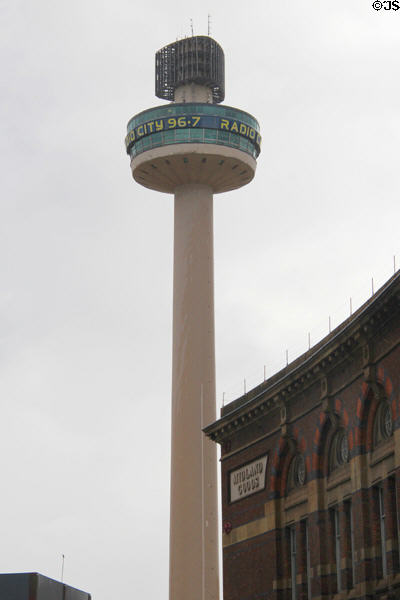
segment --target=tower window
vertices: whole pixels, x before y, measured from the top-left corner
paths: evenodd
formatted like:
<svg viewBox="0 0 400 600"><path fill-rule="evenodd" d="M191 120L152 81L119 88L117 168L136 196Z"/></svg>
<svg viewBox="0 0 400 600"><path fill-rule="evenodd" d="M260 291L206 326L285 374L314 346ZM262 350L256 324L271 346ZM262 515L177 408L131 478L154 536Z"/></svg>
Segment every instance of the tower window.
<svg viewBox="0 0 400 600"><path fill-rule="evenodd" d="M297 587L296 583L297 567L296 531L296 529L294 525L289 528L290 550L290 558L291 580L291 600L297 600Z"/></svg>
<svg viewBox="0 0 400 600"><path fill-rule="evenodd" d="M340 514L337 506L332 508L330 512L331 518L331 524L333 536L333 546L335 559L336 571L336 593L340 592L342 589L341 564L341 547L340 524Z"/></svg>
<svg viewBox="0 0 400 600"><path fill-rule="evenodd" d="M380 485L377 489L379 518L380 532L381 551L382 559L381 557L382 576L384 579L387 575L387 567L386 544L386 519L383 488Z"/></svg>
<svg viewBox="0 0 400 600"><path fill-rule="evenodd" d="M309 528L309 524L307 519L301 520L302 548L302 559L302 572L305 577L305 581L303 580L303 599L306 595L307 600L311 600L311 558L310 549Z"/></svg>
<svg viewBox="0 0 400 600"><path fill-rule="evenodd" d="M350 589L354 587L356 578L355 567L355 548L353 518L353 509L351 500L346 500L344 503L345 527L346 536L345 543L345 552L346 556L350 559L351 563L351 568L348 573L347 578L347 588Z"/></svg>

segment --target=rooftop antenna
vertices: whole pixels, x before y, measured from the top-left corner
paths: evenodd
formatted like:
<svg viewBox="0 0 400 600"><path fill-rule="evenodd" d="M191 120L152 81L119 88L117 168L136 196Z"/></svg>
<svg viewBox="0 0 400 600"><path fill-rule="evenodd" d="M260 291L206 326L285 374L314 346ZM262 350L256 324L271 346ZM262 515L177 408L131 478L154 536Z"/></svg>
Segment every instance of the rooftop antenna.
<svg viewBox="0 0 400 600"><path fill-rule="evenodd" d="M211 28L211 16L212 15L208 14L208 36L210 36Z"/></svg>
<svg viewBox="0 0 400 600"><path fill-rule="evenodd" d="M191 33L192 37L194 36L193 23L193 19L190 19Z"/></svg>
<svg viewBox="0 0 400 600"><path fill-rule="evenodd" d="M61 581L63 584L64 572L64 568L65 556L66 555L62 554L62 560L61 577Z"/></svg>

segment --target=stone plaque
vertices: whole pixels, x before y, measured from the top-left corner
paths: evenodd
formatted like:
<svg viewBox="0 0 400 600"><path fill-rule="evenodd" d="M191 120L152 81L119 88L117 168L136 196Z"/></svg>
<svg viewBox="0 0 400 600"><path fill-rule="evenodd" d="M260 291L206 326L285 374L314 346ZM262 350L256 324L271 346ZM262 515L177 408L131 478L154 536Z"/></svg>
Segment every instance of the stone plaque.
<svg viewBox="0 0 400 600"><path fill-rule="evenodd" d="M266 468L268 455L264 455L253 461L235 470L230 472L230 501L234 502L248 496L265 489L266 483Z"/></svg>

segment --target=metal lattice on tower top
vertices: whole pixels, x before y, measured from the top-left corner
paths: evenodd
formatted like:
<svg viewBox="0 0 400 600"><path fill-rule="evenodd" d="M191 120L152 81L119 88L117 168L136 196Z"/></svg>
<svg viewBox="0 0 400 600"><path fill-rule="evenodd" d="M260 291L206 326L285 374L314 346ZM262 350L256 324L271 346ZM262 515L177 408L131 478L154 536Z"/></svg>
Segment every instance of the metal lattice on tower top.
<svg viewBox="0 0 400 600"><path fill-rule="evenodd" d="M212 90L213 103L219 103L223 101L225 96L225 84L224 53L220 45L209 36L192 36L172 43L160 49L155 56L155 93L157 97L167 100L174 100L175 89L190 82L206 86Z"/></svg>

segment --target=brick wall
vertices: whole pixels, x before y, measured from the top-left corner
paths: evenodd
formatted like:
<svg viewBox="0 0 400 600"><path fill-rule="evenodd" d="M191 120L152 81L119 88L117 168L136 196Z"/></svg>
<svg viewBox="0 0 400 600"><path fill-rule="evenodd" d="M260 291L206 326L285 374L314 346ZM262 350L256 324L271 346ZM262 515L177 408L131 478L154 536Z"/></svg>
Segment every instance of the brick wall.
<svg viewBox="0 0 400 600"><path fill-rule="evenodd" d="M224 600L271 599L275 600L342 599L400 598L399 542L400 470L400 312L383 311L381 320L364 327L365 336L358 335L325 354L311 374L295 380L288 375L271 396L267 384L263 406L263 388L251 392L245 414L240 412L244 402L236 401L231 419L225 407L221 448L223 543ZM229 473L265 454L268 455L265 489L234 502L229 499ZM383 401L389 404L393 421L393 434L378 443L375 433L378 408ZM288 490L288 478L292 460L297 456L305 457L305 483ZM332 445L339 431L345 431L348 444L348 458L342 463L332 462ZM296 546L295 559L291 558L290 529L295 530ZM292 588L292 561L296 563L295 594ZM335 510L339 516L335 527Z"/></svg>

